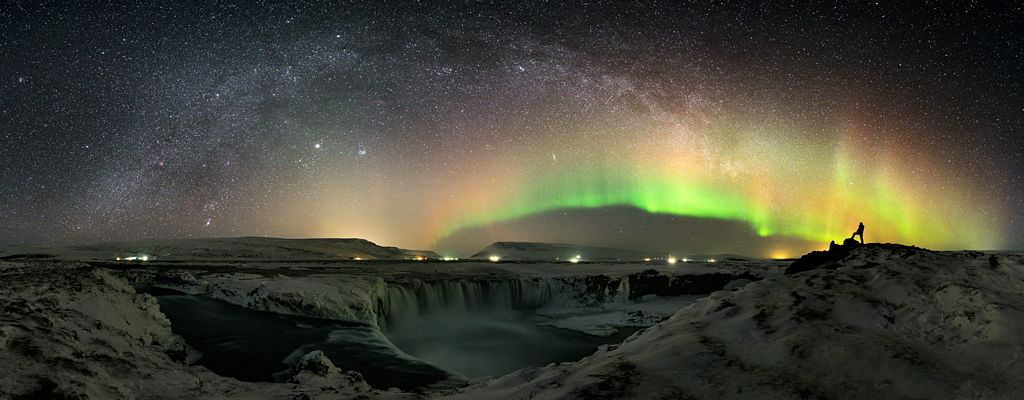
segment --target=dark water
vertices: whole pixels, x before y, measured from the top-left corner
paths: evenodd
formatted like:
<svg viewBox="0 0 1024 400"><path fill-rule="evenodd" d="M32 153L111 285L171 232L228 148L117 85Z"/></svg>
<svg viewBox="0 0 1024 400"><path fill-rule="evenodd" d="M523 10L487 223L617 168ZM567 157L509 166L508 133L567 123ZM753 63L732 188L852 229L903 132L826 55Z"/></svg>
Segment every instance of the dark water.
<svg viewBox="0 0 1024 400"><path fill-rule="evenodd" d="M429 314L394 326L387 334L389 339L406 353L450 371L456 371L469 378L503 375L526 367L543 366L553 362L576 361L592 354L600 344L620 343L637 329L622 329L610 337L597 337L573 331L546 326L538 326L539 319L530 312L503 310L504 311Z"/></svg>
<svg viewBox="0 0 1024 400"><path fill-rule="evenodd" d="M371 386L382 389L397 387L406 390L448 386L458 383L462 377L478 377L503 374L523 368L562 361L574 361L592 354L599 344L621 342L632 330L605 339L551 327L538 326L529 312L496 312L428 315L398 324L384 337L374 326L278 314L251 310L201 295L187 295L150 287L140 287L139 291L155 295L164 313L172 323L172 330L204 355L198 363L219 374L247 381L282 381L288 379L291 366L303 355L314 350L322 350L340 369L360 372Z"/></svg>

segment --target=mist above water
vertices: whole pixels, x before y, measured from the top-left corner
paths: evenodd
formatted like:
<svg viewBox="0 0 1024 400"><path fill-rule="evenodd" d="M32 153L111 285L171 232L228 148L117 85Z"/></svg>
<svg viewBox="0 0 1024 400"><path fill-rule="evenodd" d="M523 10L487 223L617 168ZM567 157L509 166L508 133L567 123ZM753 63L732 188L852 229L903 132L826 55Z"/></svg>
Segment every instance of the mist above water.
<svg viewBox="0 0 1024 400"><path fill-rule="evenodd" d="M575 361L590 355L602 344L619 343L636 329L622 330L609 337L599 337L557 328L536 325L544 319L528 311L510 310L480 310L469 312L436 312L423 315L391 325L386 335L399 349L412 356L469 378L503 375L523 368L546 365L554 362Z"/></svg>

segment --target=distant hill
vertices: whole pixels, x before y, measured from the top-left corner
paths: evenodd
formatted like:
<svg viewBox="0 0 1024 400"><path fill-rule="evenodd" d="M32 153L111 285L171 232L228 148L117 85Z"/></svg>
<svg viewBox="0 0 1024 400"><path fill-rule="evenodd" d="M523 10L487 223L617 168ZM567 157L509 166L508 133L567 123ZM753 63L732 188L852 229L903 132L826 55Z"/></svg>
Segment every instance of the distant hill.
<svg viewBox="0 0 1024 400"><path fill-rule="evenodd" d="M355 238L335 239L288 239L264 237L242 237L236 238L149 240L124 242L114 242L75 246L21 246L0 248L0 259L37 258L56 258L76 260L113 260L117 258L142 257L156 261L214 261L247 260L251 261L292 260L346 260L358 258L368 260L399 260L420 257L435 259L441 257L430 251L412 250L381 246L367 240Z"/></svg>
<svg viewBox="0 0 1024 400"><path fill-rule="evenodd" d="M561 243L512 242L496 242L486 247L469 258L474 259L487 259L493 256L497 256L504 260L531 261L553 261L557 260L566 261L578 256L580 261L602 262L613 261L641 261L649 257L662 257L666 255L632 250Z"/></svg>

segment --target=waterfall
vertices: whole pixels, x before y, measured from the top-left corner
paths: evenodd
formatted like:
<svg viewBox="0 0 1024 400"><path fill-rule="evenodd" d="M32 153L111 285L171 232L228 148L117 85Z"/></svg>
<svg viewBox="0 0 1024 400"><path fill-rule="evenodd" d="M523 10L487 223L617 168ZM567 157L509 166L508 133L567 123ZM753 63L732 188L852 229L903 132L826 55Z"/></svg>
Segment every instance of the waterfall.
<svg viewBox="0 0 1024 400"><path fill-rule="evenodd" d="M429 313L442 312L460 313L490 310L531 310L541 307L549 301L552 295L552 288L549 280L537 278L532 279L522 278L520 279L454 279L435 281L414 280L400 283L387 283L378 305L378 323L383 327L404 319L413 318Z"/></svg>
<svg viewBox="0 0 1024 400"><path fill-rule="evenodd" d="M404 320L438 312L459 313L478 311L535 310L551 303L561 307L584 308L601 307L610 303L628 302L630 285L628 279L602 277L598 279L590 277L558 277L554 278L450 279L433 281L415 280L384 283L378 290L377 322L382 329Z"/></svg>

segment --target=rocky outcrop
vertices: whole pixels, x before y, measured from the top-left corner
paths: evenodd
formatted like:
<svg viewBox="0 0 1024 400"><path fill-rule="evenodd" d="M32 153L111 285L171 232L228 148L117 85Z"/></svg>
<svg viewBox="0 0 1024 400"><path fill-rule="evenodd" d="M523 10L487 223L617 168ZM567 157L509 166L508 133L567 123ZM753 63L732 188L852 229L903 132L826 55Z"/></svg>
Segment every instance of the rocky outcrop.
<svg viewBox="0 0 1024 400"><path fill-rule="evenodd" d="M816 269L834 269L838 267L837 262L846 257L852 250L864 245L851 238L846 238L841 246L832 241L827 251L815 251L807 254L795 261L785 270L784 274L788 275Z"/></svg>
<svg viewBox="0 0 1024 400"><path fill-rule="evenodd" d="M336 367L330 359L321 350L315 350L303 356L293 367L290 382L297 383L314 384L322 388L339 386L351 389L357 392L367 392L371 390L370 386L365 382L363 377L360 373L353 371L343 371Z"/></svg>
<svg viewBox="0 0 1024 400"><path fill-rule="evenodd" d="M292 373L293 376L297 375L303 372L308 372L322 376L326 376L331 372L337 370L337 368L321 350L315 350L305 355L293 366Z"/></svg>

